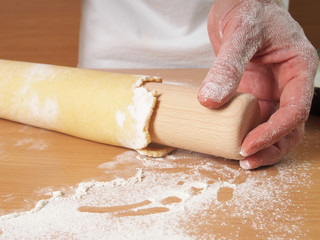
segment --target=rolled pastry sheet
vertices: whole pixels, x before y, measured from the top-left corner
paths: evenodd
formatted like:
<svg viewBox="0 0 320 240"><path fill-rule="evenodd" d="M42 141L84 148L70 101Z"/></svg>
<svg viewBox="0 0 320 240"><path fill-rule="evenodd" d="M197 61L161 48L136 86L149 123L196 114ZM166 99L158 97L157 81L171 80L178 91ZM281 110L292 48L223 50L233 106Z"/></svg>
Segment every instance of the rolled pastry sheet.
<svg viewBox="0 0 320 240"><path fill-rule="evenodd" d="M156 93L145 89L142 84L147 81L161 82L161 78L148 76L112 73L101 71L40 64L5 60L0 60L0 117L6 119L60 132L85 139L103 143L135 149L145 148L151 141L148 129L150 120L156 101Z"/></svg>

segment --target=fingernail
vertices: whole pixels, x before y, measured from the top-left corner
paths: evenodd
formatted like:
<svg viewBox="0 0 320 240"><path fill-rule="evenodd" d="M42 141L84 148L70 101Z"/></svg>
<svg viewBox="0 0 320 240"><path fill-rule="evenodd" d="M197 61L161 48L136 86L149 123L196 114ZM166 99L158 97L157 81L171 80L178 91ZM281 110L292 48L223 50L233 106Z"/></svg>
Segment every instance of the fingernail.
<svg viewBox="0 0 320 240"><path fill-rule="evenodd" d="M249 155L246 153L241 149L240 154L241 156L246 157Z"/></svg>
<svg viewBox="0 0 320 240"><path fill-rule="evenodd" d="M240 160L240 165L243 169L247 170L252 168L251 167L249 163L250 162L246 160L242 160L241 162Z"/></svg>

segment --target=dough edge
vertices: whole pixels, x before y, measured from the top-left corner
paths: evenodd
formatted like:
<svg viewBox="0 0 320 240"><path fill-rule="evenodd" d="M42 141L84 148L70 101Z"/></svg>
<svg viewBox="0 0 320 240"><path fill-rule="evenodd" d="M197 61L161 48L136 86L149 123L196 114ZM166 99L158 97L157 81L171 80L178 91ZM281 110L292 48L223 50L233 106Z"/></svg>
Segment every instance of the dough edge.
<svg viewBox="0 0 320 240"><path fill-rule="evenodd" d="M158 94L154 89L152 93L155 98L153 102L153 106L145 123L145 133L146 137L148 140L148 145L144 147L139 149L135 149L138 153L145 156L157 158L167 156L165 155L169 154L175 150L176 148L168 146L157 144L152 142L152 140L149 131L150 122L153 114L156 110L155 109L156 104L158 100L157 98ZM161 77L145 75L142 75L138 80L136 83L136 87L143 87L143 85L147 82L157 82L161 83L162 82L162 78Z"/></svg>

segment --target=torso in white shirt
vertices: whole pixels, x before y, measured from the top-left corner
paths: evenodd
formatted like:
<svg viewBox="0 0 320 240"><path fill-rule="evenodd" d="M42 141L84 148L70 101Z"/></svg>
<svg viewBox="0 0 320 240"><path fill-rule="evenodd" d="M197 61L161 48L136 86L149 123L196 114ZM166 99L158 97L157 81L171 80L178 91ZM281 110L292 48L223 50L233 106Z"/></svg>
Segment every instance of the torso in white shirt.
<svg viewBox="0 0 320 240"><path fill-rule="evenodd" d="M83 6L80 41L79 60L79 67L94 68L192 68L209 67L213 62L215 57L209 39L207 32L207 15L214 1L215 0L108 0L83 0Z"/></svg>

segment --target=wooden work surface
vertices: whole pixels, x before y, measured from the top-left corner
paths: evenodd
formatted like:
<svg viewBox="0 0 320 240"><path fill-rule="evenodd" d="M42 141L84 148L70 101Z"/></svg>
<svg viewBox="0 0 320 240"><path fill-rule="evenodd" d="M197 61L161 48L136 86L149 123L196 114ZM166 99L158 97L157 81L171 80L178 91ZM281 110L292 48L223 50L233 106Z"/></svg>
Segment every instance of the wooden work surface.
<svg viewBox="0 0 320 240"><path fill-rule="evenodd" d="M146 239L142 234L147 234L148 239L156 238L166 235L184 238L188 236L193 239L267 239L317 239L320 235L320 118L311 115L306 125L305 139L278 165L253 171L245 171L240 168L237 161L231 161L201 154L179 150L166 158L156 159L142 157L134 151L87 141L62 134L0 119L0 216L12 213L32 210L40 199L49 199L54 191L62 191L57 196L53 197L43 209L12 218L0 217L0 239L10 236L15 237L20 231L26 237L35 235L39 238L79 239L79 234L88 239L102 239L94 234L105 231L110 236L130 234L135 239ZM163 76L165 81L182 82L193 85L198 85L205 75L206 69L190 70L135 70L134 73L147 73ZM79 195L76 189L79 183L95 180L109 182L121 178L126 182L100 187L100 201L91 197L99 191L99 187L87 187L85 192ZM64 219L73 219L72 211L64 216L59 209L48 211L61 203L64 198L78 206L74 211L75 219L63 223ZM109 220L120 228L111 230L105 225ZM89 219L85 229L79 225L82 218L84 222ZM39 236L31 227L38 226ZM76 213L88 214L79 217ZM120 70L126 72L134 72L129 70ZM154 224L149 226L149 220ZM14 230L15 225L19 226Z"/></svg>

